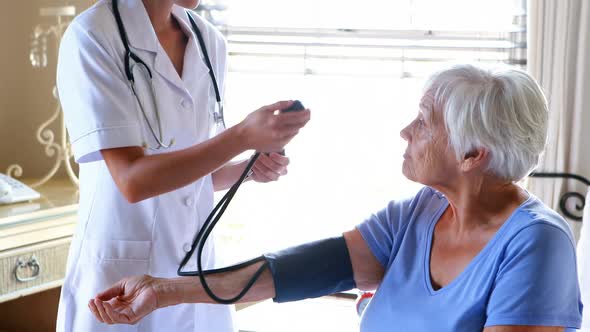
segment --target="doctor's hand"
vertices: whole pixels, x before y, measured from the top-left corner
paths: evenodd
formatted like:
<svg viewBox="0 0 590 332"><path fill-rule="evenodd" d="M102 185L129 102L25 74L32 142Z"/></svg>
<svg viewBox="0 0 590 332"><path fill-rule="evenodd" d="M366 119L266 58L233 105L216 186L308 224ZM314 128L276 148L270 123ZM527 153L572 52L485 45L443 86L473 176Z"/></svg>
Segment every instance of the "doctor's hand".
<svg viewBox="0 0 590 332"><path fill-rule="evenodd" d="M261 153L252 168L252 173L249 177L256 182L260 182L264 183L273 181L277 181L279 177L283 176L287 174L287 166L289 163L289 158L278 153L274 152L269 154Z"/></svg>
<svg viewBox="0 0 590 332"><path fill-rule="evenodd" d="M96 318L103 323L112 324L134 324L153 311L158 308L158 302L156 286L156 278L146 275L122 279L110 288L89 301L88 306Z"/></svg>
<svg viewBox="0 0 590 332"><path fill-rule="evenodd" d="M251 113L241 122L237 125L241 130L242 136L245 143L249 149L253 149L259 152L272 152L281 151L285 145L289 142L310 119L310 111L306 109L298 112L280 113L276 111L288 108L294 101L282 101L273 104L265 106Z"/></svg>

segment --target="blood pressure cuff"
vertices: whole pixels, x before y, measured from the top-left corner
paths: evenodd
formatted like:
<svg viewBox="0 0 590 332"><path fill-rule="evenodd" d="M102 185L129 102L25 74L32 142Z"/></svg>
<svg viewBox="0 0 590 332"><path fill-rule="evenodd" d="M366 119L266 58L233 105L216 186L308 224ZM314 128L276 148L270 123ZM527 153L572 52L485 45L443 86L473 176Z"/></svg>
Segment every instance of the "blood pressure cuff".
<svg viewBox="0 0 590 332"><path fill-rule="evenodd" d="M356 287L353 276L352 266L347 246L343 236L334 238L330 238L304 244L273 253L265 254L264 257L268 263L275 284L276 297L272 300L279 303L317 297L351 289Z"/></svg>

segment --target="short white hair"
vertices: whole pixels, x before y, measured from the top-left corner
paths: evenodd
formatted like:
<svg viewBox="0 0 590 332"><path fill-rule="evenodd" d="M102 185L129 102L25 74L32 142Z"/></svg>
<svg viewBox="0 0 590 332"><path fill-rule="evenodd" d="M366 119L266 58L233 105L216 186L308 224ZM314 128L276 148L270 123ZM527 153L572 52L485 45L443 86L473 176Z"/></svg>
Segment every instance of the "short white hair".
<svg viewBox="0 0 590 332"><path fill-rule="evenodd" d="M506 180L517 181L525 177L537 166L540 156L545 148L547 137L548 107L544 93L536 81L526 72L511 68L486 69L472 65L457 65L432 75L426 84L425 91L433 94L435 106L443 110L445 123L451 147L455 153L457 160L463 159L465 155L476 148L484 148L490 152L490 158L487 170Z"/></svg>

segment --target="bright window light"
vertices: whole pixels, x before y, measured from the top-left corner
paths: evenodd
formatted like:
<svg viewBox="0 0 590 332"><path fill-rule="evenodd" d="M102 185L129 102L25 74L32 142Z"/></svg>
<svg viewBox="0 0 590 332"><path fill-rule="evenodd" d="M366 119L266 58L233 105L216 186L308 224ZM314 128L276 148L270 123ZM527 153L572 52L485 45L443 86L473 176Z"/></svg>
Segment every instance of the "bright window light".
<svg viewBox="0 0 590 332"><path fill-rule="evenodd" d="M406 145L398 133L416 115L425 77L447 61L525 64L523 0L474 1L470 0L437 1L432 0L394 1L307 0L295 1L263 0L231 0L223 2L227 9L223 14L225 23L221 28L229 40L230 70L226 83L225 108L228 125L236 124L250 112L261 106L283 99L298 99L312 111L312 120L285 149L291 160L288 175L276 183L266 184L248 183L242 186L220 223L216 233L222 265L292 245L341 233L360 223L372 213L386 206L387 202L416 192L421 186L406 179L400 172Z"/></svg>

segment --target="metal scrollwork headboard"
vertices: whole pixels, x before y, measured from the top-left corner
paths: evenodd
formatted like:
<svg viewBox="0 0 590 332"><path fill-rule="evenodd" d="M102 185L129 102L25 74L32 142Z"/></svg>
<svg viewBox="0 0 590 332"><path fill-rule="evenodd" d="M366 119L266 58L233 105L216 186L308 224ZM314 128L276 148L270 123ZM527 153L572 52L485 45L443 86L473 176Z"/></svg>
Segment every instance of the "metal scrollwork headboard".
<svg viewBox="0 0 590 332"><path fill-rule="evenodd" d="M567 201L572 198L576 199L580 202L575 205L575 209L578 211L583 211L585 204L585 195L577 192L570 191L565 193L560 197L559 204L559 208L562 213L567 217L573 220L582 222L582 215L576 215L568 208ZM556 173L538 172L534 172L529 175L530 177L545 178L561 178L572 179L577 180L585 184L586 186L590 186L590 181L586 178L579 175L568 173Z"/></svg>

